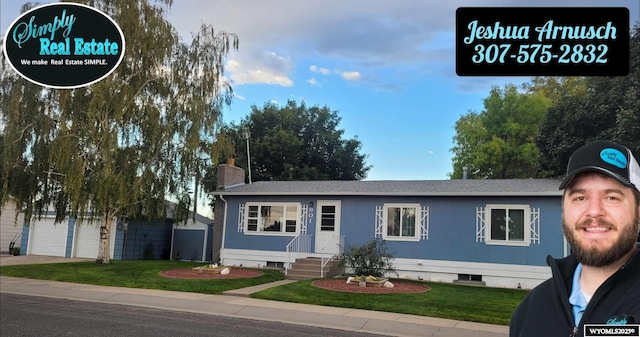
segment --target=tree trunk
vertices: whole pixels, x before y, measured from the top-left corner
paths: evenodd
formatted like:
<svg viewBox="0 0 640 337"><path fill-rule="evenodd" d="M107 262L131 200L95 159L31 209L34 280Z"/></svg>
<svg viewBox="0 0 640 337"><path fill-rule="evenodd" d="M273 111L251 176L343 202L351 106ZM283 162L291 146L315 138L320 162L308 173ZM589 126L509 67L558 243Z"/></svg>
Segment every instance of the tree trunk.
<svg viewBox="0 0 640 337"><path fill-rule="evenodd" d="M96 261L97 264L109 264L111 260L110 255L110 241L112 222L113 217L105 215L102 220L102 224L100 228L100 239L98 255Z"/></svg>
<svg viewBox="0 0 640 337"><path fill-rule="evenodd" d="M212 263L222 263L221 258L222 240L224 224L225 219L223 219L224 215L223 208L224 210L224 203L219 196L215 199L214 220L213 238L212 253Z"/></svg>

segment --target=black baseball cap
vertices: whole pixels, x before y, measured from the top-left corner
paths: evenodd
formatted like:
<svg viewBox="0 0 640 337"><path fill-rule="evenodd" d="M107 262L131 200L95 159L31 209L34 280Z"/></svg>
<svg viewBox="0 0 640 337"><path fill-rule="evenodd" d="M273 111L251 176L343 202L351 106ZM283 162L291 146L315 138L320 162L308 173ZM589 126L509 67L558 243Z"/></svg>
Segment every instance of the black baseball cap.
<svg viewBox="0 0 640 337"><path fill-rule="evenodd" d="M626 147L610 141L602 140L595 140L577 149L570 157L567 167L567 175L560 185L559 189L563 189L567 187L576 175L582 172L593 171L597 171L617 180L622 184L640 191L640 166L630 150Z"/></svg>

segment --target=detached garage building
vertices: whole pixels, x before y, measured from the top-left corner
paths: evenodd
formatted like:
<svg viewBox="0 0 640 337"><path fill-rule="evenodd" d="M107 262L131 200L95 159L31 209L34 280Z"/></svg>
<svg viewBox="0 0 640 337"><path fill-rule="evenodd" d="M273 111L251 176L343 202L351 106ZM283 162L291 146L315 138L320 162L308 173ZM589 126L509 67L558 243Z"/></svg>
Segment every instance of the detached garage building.
<svg viewBox="0 0 640 337"><path fill-rule="evenodd" d="M178 254L180 260L201 261L209 261L211 257L211 244L213 239L212 220L196 213L195 222L191 219L185 224L175 224L171 218L160 222L114 220L112 224L110 241L110 254L112 260L175 259ZM22 241L15 246L23 247L20 254L65 257L69 258L73 257L95 259L98 255L101 222L99 218L81 220L72 218L56 223L54 212L48 212L40 218L34 218L29 225L22 226Z"/></svg>
<svg viewBox="0 0 640 337"><path fill-rule="evenodd" d="M171 248L171 256L173 260L192 261L212 261L213 227L213 220L200 215L196 213L195 221L190 220L185 224L174 224L173 228Z"/></svg>

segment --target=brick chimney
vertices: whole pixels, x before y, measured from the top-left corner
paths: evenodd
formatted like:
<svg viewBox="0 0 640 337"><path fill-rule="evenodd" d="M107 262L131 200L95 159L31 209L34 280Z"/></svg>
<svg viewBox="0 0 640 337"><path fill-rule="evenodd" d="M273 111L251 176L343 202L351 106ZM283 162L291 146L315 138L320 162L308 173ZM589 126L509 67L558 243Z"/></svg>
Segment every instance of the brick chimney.
<svg viewBox="0 0 640 337"><path fill-rule="evenodd" d="M233 158L229 158L226 164L222 164L218 165L217 170L217 181L216 190L222 190L232 186L245 183L245 170L241 168L235 166Z"/></svg>
<svg viewBox="0 0 640 337"><path fill-rule="evenodd" d="M245 183L245 170L235 166L233 158L229 158L226 164L221 164L217 166L217 173L216 190L225 190ZM219 195L215 200L214 219L214 226L212 254L212 263L222 263L221 258L221 254L223 231L225 219L224 218L225 203Z"/></svg>

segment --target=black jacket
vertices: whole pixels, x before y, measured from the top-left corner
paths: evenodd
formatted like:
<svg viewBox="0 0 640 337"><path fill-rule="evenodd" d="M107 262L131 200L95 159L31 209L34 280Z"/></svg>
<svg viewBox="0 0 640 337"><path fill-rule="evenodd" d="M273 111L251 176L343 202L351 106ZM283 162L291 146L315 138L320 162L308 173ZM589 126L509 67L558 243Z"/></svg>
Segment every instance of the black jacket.
<svg viewBox="0 0 640 337"><path fill-rule="evenodd" d="M563 259L554 259L549 255L546 263L551 267L553 277L533 289L518 306L512 316L510 324L510 337L524 337L583 336L584 324L606 324L612 320L622 321L626 318L628 324L640 324L640 250L639 248L629 261L599 287L586 307L581 321L576 330L573 316L572 307L568 300L571 292L573 274L578 263L573 254Z"/></svg>

